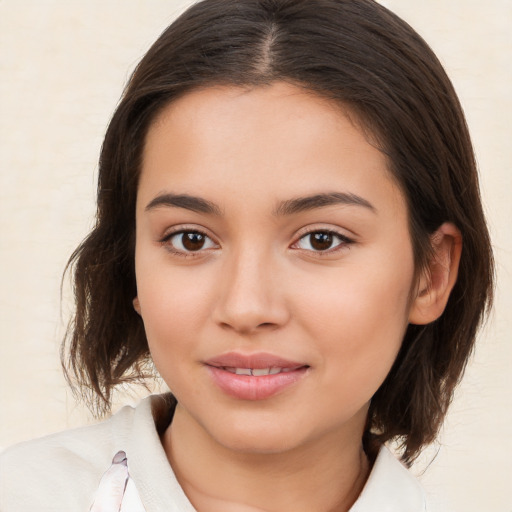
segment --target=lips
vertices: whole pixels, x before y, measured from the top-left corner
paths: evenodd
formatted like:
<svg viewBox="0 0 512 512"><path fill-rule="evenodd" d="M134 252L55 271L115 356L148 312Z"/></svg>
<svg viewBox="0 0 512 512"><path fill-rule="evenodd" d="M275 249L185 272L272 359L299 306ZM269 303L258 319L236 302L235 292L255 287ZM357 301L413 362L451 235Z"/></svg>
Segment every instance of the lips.
<svg viewBox="0 0 512 512"><path fill-rule="evenodd" d="M294 361L287 360L270 354L262 353L247 355L235 353L229 353L207 360L205 364L215 384L227 395L243 400L264 400L284 391L302 379L309 369L309 365Z"/></svg>

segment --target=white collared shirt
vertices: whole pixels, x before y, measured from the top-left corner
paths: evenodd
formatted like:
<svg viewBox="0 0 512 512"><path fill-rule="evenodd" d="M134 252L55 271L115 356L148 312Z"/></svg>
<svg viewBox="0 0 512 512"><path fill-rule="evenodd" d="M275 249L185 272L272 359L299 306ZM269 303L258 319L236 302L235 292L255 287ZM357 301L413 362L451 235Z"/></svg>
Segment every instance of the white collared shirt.
<svg viewBox="0 0 512 512"><path fill-rule="evenodd" d="M142 401L136 408L125 407L109 419L96 425L68 431L18 445L6 450L0 457L0 512L85 512L192 512L196 512L177 480L164 452L155 424L158 415L166 410L167 398L163 395L154 395ZM427 504L425 493L416 479L394 456L386 447L382 447L362 492L349 512L434 512Z"/></svg>

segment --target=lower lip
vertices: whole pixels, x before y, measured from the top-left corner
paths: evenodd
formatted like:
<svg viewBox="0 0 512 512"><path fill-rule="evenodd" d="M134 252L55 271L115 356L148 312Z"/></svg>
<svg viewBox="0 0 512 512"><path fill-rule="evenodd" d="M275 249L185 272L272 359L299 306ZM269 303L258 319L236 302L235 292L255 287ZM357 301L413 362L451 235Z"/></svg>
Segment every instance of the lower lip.
<svg viewBox="0 0 512 512"><path fill-rule="evenodd" d="M306 374L308 367L302 367L294 370L273 375L255 376L237 375L221 368L210 366L207 367L215 383L224 393L237 399L254 401L267 399L277 394L282 392L295 384Z"/></svg>

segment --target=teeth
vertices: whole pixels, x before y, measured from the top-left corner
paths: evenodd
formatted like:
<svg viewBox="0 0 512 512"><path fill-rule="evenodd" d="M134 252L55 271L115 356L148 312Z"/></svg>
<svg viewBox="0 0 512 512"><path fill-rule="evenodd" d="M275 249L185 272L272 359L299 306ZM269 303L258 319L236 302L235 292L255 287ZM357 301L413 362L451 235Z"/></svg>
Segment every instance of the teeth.
<svg viewBox="0 0 512 512"><path fill-rule="evenodd" d="M252 375L252 370L247 368L236 368L234 372L238 375Z"/></svg>
<svg viewBox="0 0 512 512"><path fill-rule="evenodd" d="M260 376L269 375L270 371L270 368L265 368L263 369L253 369L252 371L252 375L255 376Z"/></svg>
<svg viewBox="0 0 512 512"><path fill-rule="evenodd" d="M294 369L276 367L266 368L250 369L252 368L243 368L225 367L224 370L228 371L237 375L254 376L260 377L258 376L275 375L284 372L290 371Z"/></svg>

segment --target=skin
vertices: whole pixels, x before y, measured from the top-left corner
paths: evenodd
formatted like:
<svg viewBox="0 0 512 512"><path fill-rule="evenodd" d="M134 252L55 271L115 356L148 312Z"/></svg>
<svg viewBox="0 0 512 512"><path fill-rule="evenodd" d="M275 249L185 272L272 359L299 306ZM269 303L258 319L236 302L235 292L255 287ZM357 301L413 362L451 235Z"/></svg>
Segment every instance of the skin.
<svg viewBox="0 0 512 512"><path fill-rule="evenodd" d="M417 283L404 197L388 171L386 159L336 105L293 86L279 83L257 88L214 87L192 92L166 107L148 131L138 192L136 222L136 268L138 295L133 303L143 319L154 363L179 402L172 423L163 436L163 444L174 471L194 506L200 511L347 511L354 502L368 477L369 465L361 444L369 402L391 368L409 322L426 323L440 315L455 279L461 239L452 225L443 225L433 243L439 256ZM243 354L264 352L309 365L303 377L285 390L265 400L241 400L227 395L213 382L205 360L232 351ZM359 199L297 211L284 212L289 201L308 195L344 193ZM195 196L215 205L212 212L195 211L160 200L166 194ZM186 251L182 231L202 232L206 237L200 250ZM335 233L327 250L312 244L310 230L318 234Z"/></svg>

